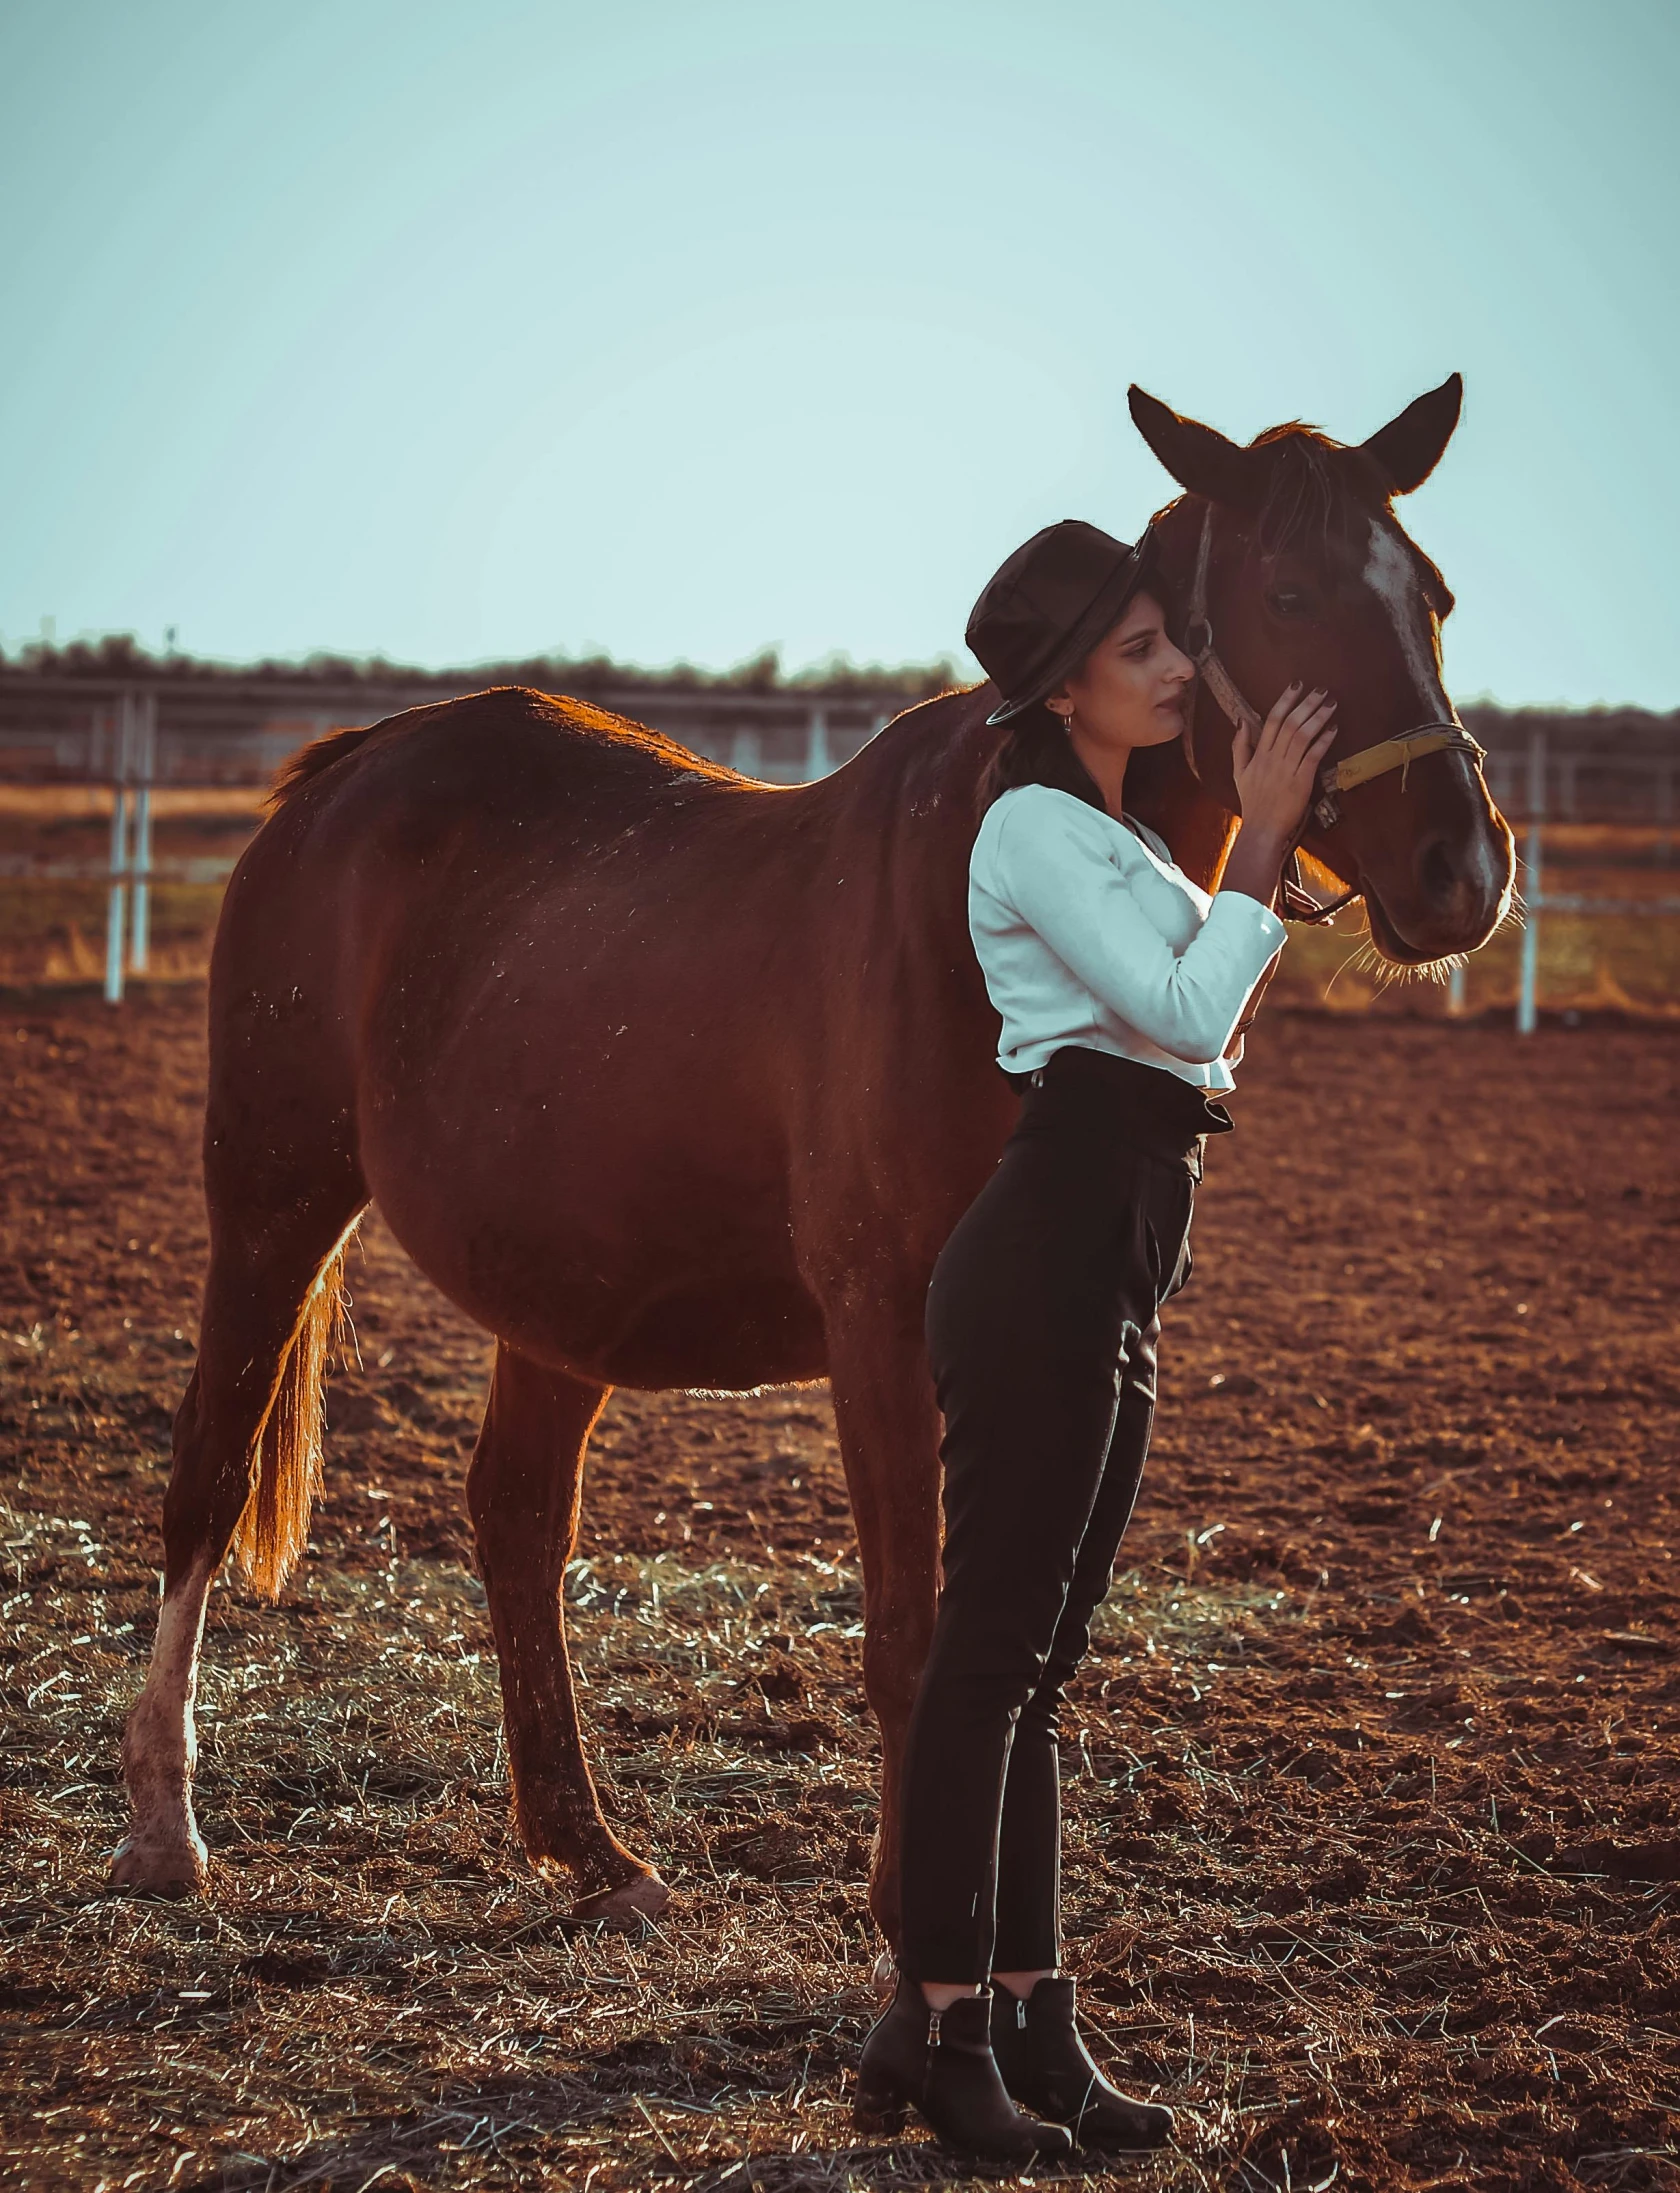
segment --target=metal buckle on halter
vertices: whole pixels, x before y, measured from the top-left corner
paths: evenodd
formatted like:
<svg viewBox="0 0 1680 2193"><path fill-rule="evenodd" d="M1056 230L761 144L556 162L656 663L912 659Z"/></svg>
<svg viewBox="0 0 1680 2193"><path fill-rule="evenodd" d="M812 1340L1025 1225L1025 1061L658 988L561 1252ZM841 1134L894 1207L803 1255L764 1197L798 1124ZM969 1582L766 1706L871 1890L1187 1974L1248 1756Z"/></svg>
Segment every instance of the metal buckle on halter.
<svg viewBox="0 0 1680 2193"><path fill-rule="evenodd" d="M1283 918L1311 924L1320 918L1320 908L1300 879L1299 856L1297 848L1289 854L1287 862L1280 876L1277 910Z"/></svg>

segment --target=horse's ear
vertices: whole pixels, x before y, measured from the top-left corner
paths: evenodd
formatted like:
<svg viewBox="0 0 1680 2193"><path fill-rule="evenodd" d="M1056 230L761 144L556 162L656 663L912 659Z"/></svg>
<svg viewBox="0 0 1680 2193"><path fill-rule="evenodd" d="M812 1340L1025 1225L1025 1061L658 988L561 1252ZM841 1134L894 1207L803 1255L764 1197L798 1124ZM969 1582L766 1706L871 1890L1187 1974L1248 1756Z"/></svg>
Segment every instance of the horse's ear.
<svg viewBox="0 0 1680 2193"><path fill-rule="evenodd" d="M1455 372L1439 387L1420 397L1365 442L1362 448L1375 459L1396 494L1408 494L1422 484L1435 469L1459 421L1463 394L1463 377Z"/></svg>
<svg viewBox="0 0 1680 2193"><path fill-rule="evenodd" d="M1265 490L1265 458L1261 452L1245 449L1205 425L1178 414L1134 384L1128 390L1128 406L1136 428L1167 471L1187 492L1242 511L1257 509Z"/></svg>

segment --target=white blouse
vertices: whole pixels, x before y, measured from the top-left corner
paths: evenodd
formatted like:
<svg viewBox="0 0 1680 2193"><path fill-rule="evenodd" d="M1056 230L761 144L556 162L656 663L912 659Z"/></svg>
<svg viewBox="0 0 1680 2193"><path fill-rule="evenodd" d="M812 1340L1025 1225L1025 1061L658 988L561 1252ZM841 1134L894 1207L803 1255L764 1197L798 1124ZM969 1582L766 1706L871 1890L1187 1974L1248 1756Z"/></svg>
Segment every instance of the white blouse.
<svg viewBox="0 0 1680 2193"><path fill-rule="evenodd" d="M1003 1019L998 1062L1011 1072L1032 1072L1067 1044L1104 1051L1170 1071L1195 1086L1218 1092L1234 1087L1233 1060L1224 1056L1261 975L1288 936L1284 923L1252 897L1226 888L1210 898L1176 866L1163 840L1140 824L1120 822L1082 799L1043 784L1009 789L987 809L972 851L969 874L969 925L990 998Z"/></svg>

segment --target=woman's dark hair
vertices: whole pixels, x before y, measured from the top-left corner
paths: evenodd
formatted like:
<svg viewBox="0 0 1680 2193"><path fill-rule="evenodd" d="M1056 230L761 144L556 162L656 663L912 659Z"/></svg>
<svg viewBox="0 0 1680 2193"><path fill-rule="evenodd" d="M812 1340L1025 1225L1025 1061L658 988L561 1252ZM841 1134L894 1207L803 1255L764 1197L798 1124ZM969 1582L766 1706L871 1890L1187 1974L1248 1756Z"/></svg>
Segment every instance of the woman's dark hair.
<svg viewBox="0 0 1680 2193"><path fill-rule="evenodd" d="M1007 735L982 772L977 785L976 810L981 817L1004 791L1037 782L1065 791L1106 813L1108 809L1098 786L1077 755L1062 720L1044 703L1027 710L1008 727ZM1172 602L1158 574L1152 572L1139 591L1158 602L1171 625Z"/></svg>
<svg viewBox="0 0 1680 2193"><path fill-rule="evenodd" d="M977 789L976 808L982 816L1003 792L1036 782L1067 792L1106 813L1106 806L1100 790L1075 751L1063 721L1047 705L1039 704L1012 721L1002 742L982 772Z"/></svg>

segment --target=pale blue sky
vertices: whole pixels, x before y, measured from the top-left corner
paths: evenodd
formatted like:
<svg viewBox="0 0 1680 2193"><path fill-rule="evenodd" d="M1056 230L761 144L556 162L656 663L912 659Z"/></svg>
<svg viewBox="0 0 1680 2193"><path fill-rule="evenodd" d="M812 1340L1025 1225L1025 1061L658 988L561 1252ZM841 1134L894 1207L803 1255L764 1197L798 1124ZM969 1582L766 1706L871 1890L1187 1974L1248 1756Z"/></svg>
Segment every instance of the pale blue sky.
<svg viewBox="0 0 1680 2193"><path fill-rule="evenodd" d="M969 602L1002 555L1042 522L1077 513L1127 536L1171 490L1125 415L1130 379L1241 438L1291 415L1357 440L1455 367L1469 388L1459 438L1406 515L1460 596L1447 637L1448 682L1461 698L1680 705L1676 586L1680 9L1672 0L1022 0L552 4L386 0L5 0L0 41L0 644L116 628L228 658L334 649L443 665L549 651L725 665L776 644L787 662L957 657Z"/></svg>

